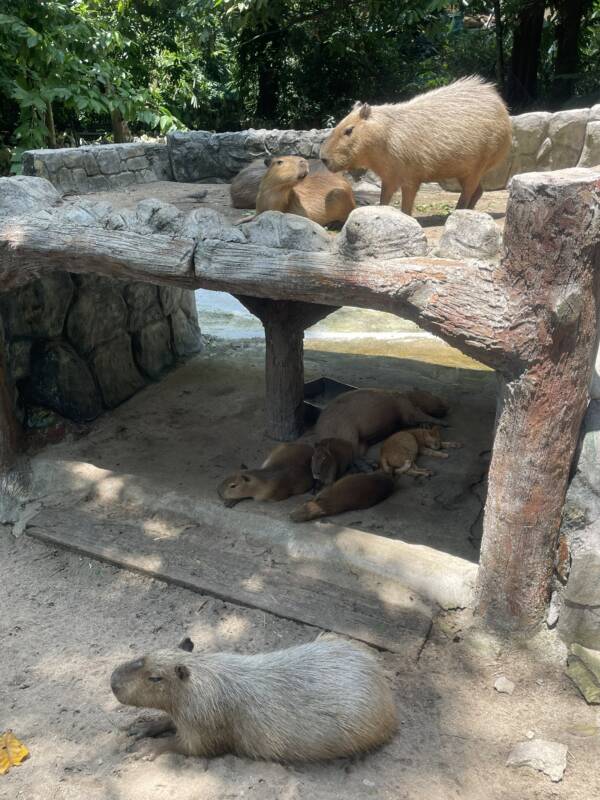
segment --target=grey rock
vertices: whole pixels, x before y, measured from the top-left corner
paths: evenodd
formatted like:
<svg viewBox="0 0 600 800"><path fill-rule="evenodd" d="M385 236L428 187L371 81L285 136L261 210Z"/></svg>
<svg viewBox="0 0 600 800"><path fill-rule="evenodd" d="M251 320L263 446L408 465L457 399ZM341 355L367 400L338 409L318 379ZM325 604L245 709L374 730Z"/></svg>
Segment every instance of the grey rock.
<svg viewBox="0 0 600 800"><path fill-rule="evenodd" d="M497 692L512 695L514 691L515 687L514 683L504 676L499 676L494 683L494 687Z"/></svg>
<svg viewBox="0 0 600 800"><path fill-rule="evenodd" d="M97 145L94 152L95 157L101 172L105 175L109 175L119 173L122 169L121 160L115 146L111 145Z"/></svg>
<svg viewBox="0 0 600 800"><path fill-rule="evenodd" d="M511 750L507 760L507 765L516 767L527 766L544 773L554 782L561 781L566 768L568 747L561 743L539 739L534 739L517 743Z"/></svg>
<svg viewBox="0 0 600 800"><path fill-rule="evenodd" d="M189 290L183 290L181 301L181 308L187 316L197 321L197 308L195 291Z"/></svg>
<svg viewBox="0 0 600 800"><path fill-rule="evenodd" d="M208 208L197 208L187 214L180 227L179 233L182 238L191 238L201 240L214 240L244 243L246 239L241 229L234 226L220 213L214 209Z"/></svg>
<svg viewBox="0 0 600 800"><path fill-rule="evenodd" d="M141 233L150 232L161 233L174 236L179 234L183 218L183 215L176 206L153 198L149 198L141 201L135 206L135 215L137 219L137 225L133 226L136 231Z"/></svg>
<svg viewBox="0 0 600 800"><path fill-rule="evenodd" d="M569 503L578 507L587 515L588 520L594 520L600 517L600 399L594 399L590 401L581 429L579 453L577 457L576 468L568 493L568 499ZM591 390L594 391L594 383Z"/></svg>
<svg viewBox="0 0 600 800"><path fill-rule="evenodd" d="M124 290L124 298L129 309L128 330L132 332L139 330L146 325L162 318L164 314L159 304L158 289L155 285L146 283L133 283L127 285Z"/></svg>
<svg viewBox="0 0 600 800"><path fill-rule="evenodd" d="M489 214L472 210L456 210L450 214L446 221L437 251L437 255L444 258L492 258L498 255L500 249L501 237L500 230Z"/></svg>
<svg viewBox="0 0 600 800"><path fill-rule="evenodd" d="M329 250L332 246L332 240L328 233L318 224L306 218L291 214L286 214L276 211L268 211L261 214L254 220L246 224L243 231L248 242L266 247L311 252Z"/></svg>
<svg viewBox="0 0 600 800"><path fill-rule="evenodd" d="M22 175L0 178L0 217L10 217L19 215L35 213L36 211L56 205L60 199L60 195L51 183L47 179Z"/></svg>
<svg viewBox="0 0 600 800"><path fill-rule="evenodd" d="M109 340L115 336L117 332L126 330L128 321L128 310L122 295L114 286L98 283L94 288L86 287L80 289L78 296L69 313L66 327L68 338L81 355L89 354L98 344Z"/></svg>
<svg viewBox="0 0 600 800"><path fill-rule="evenodd" d="M198 352L202 349L201 332L197 321L192 319L180 308L173 312L171 316L171 322L173 338L173 345L175 352L178 357L183 358L194 354Z"/></svg>
<svg viewBox="0 0 600 800"><path fill-rule="evenodd" d="M78 199L76 203L63 206L55 210L54 215L55 219L59 219L69 223L90 227L105 227L107 221L111 216L113 212L112 205L107 201L102 201L87 199Z"/></svg>
<svg viewBox="0 0 600 800"><path fill-rule="evenodd" d="M583 147L579 161L578 166L583 167L588 167L600 165L600 117L595 119L588 121L586 128L585 138ZM598 108L596 105L594 108Z"/></svg>
<svg viewBox="0 0 600 800"><path fill-rule="evenodd" d="M183 292L182 288L166 286L159 286L159 295L160 301L164 314L168 315L172 314L174 310L180 306Z"/></svg>
<svg viewBox="0 0 600 800"><path fill-rule="evenodd" d="M594 523L572 535L571 540L571 568L566 588L563 595L563 605L558 624L558 631L562 639L569 644L574 642L591 649L600 650L600 519Z"/></svg>
<svg viewBox="0 0 600 800"><path fill-rule="evenodd" d="M562 597L560 591L554 591L552 594L546 618L546 625L551 629L555 627L559 619L562 606Z"/></svg>
<svg viewBox="0 0 600 800"><path fill-rule="evenodd" d="M350 258L373 257L389 254L397 257L426 255L427 249L427 240L424 232L417 220L390 206L366 206L352 211L337 239L336 244L340 254Z"/></svg>
<svg viewBox="0 0 600 800"><path fill-rule="evenodd" d="M571 652L568 658L566 673L576 686L587 703L591 705L600 704L600 652L590 650L575 644L571 646Z"/></svg>
<svg viewBox="0 0 600 800"><path fill-rule="evenodd" d="M37 403L53 410L65 417L78 422L86 422L95 418L101 413L102 405L97 386L87 365L68 344L57 342L46 342L32 351L32 366L30 378L26 383L24 393L28 401Z"/></svg>
<svg viewBox="0 0 600 800"><path fill-rule="evenodd" d="M15 383L25 378L30 374L31 362L31 353L33 341L29 339L21 339L10 342L8 356L9 354L9 368L12 381Z"/></svg>
<svg viewBox="0 0 600 800"><path fill-rule="evenodd" d="M23 337L38 338L54 338L60 335L63 329L66 315L74 293L73 282L67 273L56 272L47 274L10 293L0 294L0 309L11 338Z"/></svg>
<svg viewBox="0 0 600 800"><path fill-rule="evenodd" d="M100 173L100 169L97 162L95 158L92 150L85 150L82 154L82 160L83 166L88 176L94 176Z"/></svg>
<svg viewBox="0 0 600 800"><path fill-rule="evenodd" d="M513 162L512 173L534 171L542 166L538 162L538 157L542 144L548 135L548 127L552 114L545 112L533 112L512 117L512 124L513 144L512 148Z"/></svg>
<svg viewBox="0 0 600 800"><path fill-rule="evenodd" d="M88 191L95 192L102 192L109 191L111 187L110 183L106 176L102 175L96 175L88 178Z"/></svg>
<svg viewBox="0 0 600 800"><path fill-rule="evenodd" d="M171 345L171 328L168 320L164 319L148 325L133 335L133 349L136 362L143 373L153 380L157 380L173 363L174 357Z"/></svg>
<svg viewBox="0 0 600 800"><path fill-rule="evenodd" d="M558 112L552 115L548 127L548 134L552 141L552 149L550 155L550 169L555 170L576 166L580 159L586 134L586 126L589 114L589 109L575 109L571 110Z"/></svg>
<svg viewBox="0 0 600 800"><path fill-rule="evenodd" d="M127 169L134 171L148 169L149 163L145 156L140 156L136 157L127 159L126 164Z"/></svg>
<svg viewBox="0 0 600 800"><path fill-rule="evenodd" d="M119 405L145 386L145 381L134 362L131 339L127 334L123 333L96 348L91 359L92 370L96 377L105 407L113 408Z"/></svg>

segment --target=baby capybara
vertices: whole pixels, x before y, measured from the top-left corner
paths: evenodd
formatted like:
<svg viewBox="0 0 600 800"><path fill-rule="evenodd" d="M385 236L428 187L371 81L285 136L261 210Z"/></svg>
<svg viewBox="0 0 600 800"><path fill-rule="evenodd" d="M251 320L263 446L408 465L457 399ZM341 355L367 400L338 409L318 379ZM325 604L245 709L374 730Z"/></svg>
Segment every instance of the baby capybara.
<svg viewBox="0 0 600 800"><path fill-rule="evenodd" d="M111 687L118 700L125 705L163 710L169 715L161 725L150 725L153 735L175 728L176 736L157 744L156 753L172 751L195 756L210 757L231 753L252 758L280 761L312 761L336 758L374 749L391 738L397 726L394 698L376 656L365 646L328 633L312 642L281 650L245 656L234 652L194 653L178 650L156 651L121 665L112 674ZM185 640L189 651L192 642Z"/></svg>
<svg viewBox="0 0 600 800"><path fill-rule="evenodd" d="M402 211L409 215L412 211L415 197L421 182L457 179L462 189L456 208L473 208L482 193L481 180L484 174L504 159L511 145L511 122L506 106L494 87L475 75L418 96L407 102L377 106L360 103L336 126L321 147L320 155L326 166L333 172L355 169L371 169L382 179L380 204L388 204L397 190L402 188Z"/></svg>

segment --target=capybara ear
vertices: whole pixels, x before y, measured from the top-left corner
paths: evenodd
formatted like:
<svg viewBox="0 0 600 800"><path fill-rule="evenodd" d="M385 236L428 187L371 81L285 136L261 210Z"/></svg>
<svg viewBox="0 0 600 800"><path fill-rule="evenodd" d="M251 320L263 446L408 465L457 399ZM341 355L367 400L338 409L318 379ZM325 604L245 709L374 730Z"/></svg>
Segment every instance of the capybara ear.
<svg viewBox="0 0 600 800"><path fill-rule="evenodd" d="M240 469L245 470L249 469L248 468L246 464L242 462L240 465Z"/></svg>
<svg viewBox="0 0 600 800"><path fill-rule="evenodd" d="M264 159L264 164L269 168L272 162L272 157L268 157Z"/></svg>
<svg viewBox="0 0 600 800"><path fill-rule="evenodd" d="M188 637L186 637L179 643L178 648L183 650L187 652L192 652L194 648L194 642Z"/></svg>
<svg viewBox="0 0 600 800"><path fill-rule="evenodd" d="M241 477L242 481L246 482L250 482L250 477L247 475L243 474L239 477Z"/></svg>
<svg viewBox="0 0 600 800"><path fill-rule="evenodd" d="M360 109L363 105L363 102L361 101L356 101L353 106L352 109L352 110L356 110Z"/></svg>
<svg viewBox="0 0 600 800"><path fill-rule="evenodd" d="M359 115L361 119L368 119L371 113L371 107L368 103L363 103L360 109Z"/></svg>
<svg viewBox="0 0 600 800"><path fill-rule="evenodd" d="M178 678L183 681L188 680L190 676L190 671L188 667L184 665L177 665L175 668L175 672Z"/></svg>

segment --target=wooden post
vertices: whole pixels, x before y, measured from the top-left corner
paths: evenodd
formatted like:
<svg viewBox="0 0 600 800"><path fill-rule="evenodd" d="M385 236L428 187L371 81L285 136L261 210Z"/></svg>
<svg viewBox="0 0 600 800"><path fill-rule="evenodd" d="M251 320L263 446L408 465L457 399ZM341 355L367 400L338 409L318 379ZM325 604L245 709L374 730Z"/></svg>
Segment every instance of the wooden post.
<svg viewBox="0 0 600 800"><path fill-rule="evenodd" d="M238 300L253 314L261 320L265 331L266 350L265 361L265 398L266 430L269 437L279 441L296 440L304 430L303 410L304 388L303 349L304 331L337 309L331 307L291 301L275 301L242 296L237 296Z"/></svg>
<svg viewBox="0 0 600 800"><path fill-rule="evenodd" d="M21 427L15 415L13 396L7 377L6 360L3 337L0 337L0 480L5 477L13 465L19 452L21 441Z"/></svg>
<svg viewBox="0 0 600 800"><path fill-rule="evenodd" d="M588 400L588 391L596 349L600 292L600 179L590 179L590 174L573 170L552 175L530 174L513 179L505 231L505 253L499 277L507 288L507 309L513 330L531 330L521 344L524 369L503 376L499 416L490 470L478 580L478 610L493 626L524 630L533 629L542 621L549 596L551 577L569 471Z"/></svg>

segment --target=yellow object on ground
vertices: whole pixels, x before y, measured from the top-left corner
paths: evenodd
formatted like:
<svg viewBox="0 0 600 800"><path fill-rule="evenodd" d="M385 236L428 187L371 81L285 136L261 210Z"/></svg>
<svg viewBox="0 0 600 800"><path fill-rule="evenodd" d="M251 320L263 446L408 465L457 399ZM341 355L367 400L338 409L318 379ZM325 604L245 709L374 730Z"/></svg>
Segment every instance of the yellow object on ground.
<svg viewBox="0 0 600 800"><path fill-rule="evenodd" d="M0 775L7 773L12 766L18 766L26 759L29 754L27 747L16 738L10 729L4 733L0 735Z"/></svg>

